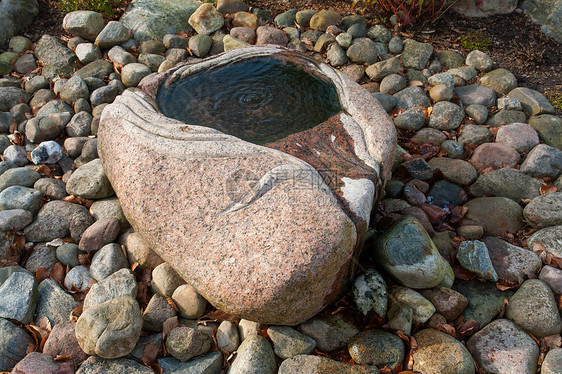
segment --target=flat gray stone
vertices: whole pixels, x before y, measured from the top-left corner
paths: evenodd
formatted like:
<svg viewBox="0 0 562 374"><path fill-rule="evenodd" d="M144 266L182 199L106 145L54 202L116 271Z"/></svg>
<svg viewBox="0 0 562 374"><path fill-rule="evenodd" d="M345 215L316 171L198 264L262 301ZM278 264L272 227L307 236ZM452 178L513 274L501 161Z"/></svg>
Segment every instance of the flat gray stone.
<svg viewBox="0 0 562 374"><path fill-rule="evenodd" d="M467 348L481 368L487 372L502 374L509 374L513 373L524 374L533 374L536 372L539 353L539 348L535 342L525 331L509 320L505 319L498 319L485 327L470 338L467 343Z"/></svg>
<svg viewBox="0 0 562 374"><path fill-rule="evenodd" d="M524 209L523 213L525 220L535 228L541 228L549 226L562 225L562 192L553 192L534 198Z"/></svg>
<svg viewBox="0 0 562 374"><path fill-rule="evenodd" d="M453 288L468 298L468 305L463 314L466 320L471 319L476 321L482 326L486 325L501 311L504 301L510 298L514 292L510 290L506 291L500 291L495 284L487 282L485 284L477 279L463 282L458 282Z"/></svg>
<svg viewBox="0 0 562 374"><path fill-rule="evenodd" d="M260 335L253 335L244 340L238 349L237 355L230 368L229 373L232 374L274 374L277 370L277 366L274 353L268 341Z"/></svg>
<svg viewBox="0 0 562 374"><path fill-rule="evenodd" d="M331 352L345 347L350 339L359 332L354 326L344 321L339 315L329 316L317 315L299 326L297 330L313 339L317 342L317 348L326 352Z"/></svg>
<svg viewBox="0 0 562 374"><path fill-rule="evenodd" d="M537 279L531 279L524 282L514 295L512 296L506 309L506 318L508 318L527 331L537 337L544 337L559 334L562 327L562 323L556 302L552 291L548 285L542 281Z"/></svg>
<svg viewBox="0 0 562 374"><path fill-rule="evenodd" d="M524 110L531 115L550 114L555 114L555 109L545 96L538 92L534 90L524 87L519 87L514 89L508 93L508 97L518 99L521 103Z"/></svg>
<svg viewBox="0 0 562 374"><path fill-rule="evenodd" d="M86 208L80 205L62 201L52 201L47 203L40 209L36 218L32 224L26 227L24 231L27 240L37 242L49 241L58 238L63 238L69 235L75 240L79 240L83 231L93 223L93 220Z"/></svg>
<svg viewBox="0 0 562 374"><path fill-rule="evenodd" d="M519 203L523 199L533 199L541 195L539 190L542 185L540 181L516 169L508 168L502 168L500 169L491 171L479 176L475 183L470 186L468 190L470 194L477 197L490 196L495 196L506 197Z"/></svg>
<svg viewBox="0 0 562 374"><path fill-rule="evenodd" d="M0 111L4 112L8 112L11 108L20 103L26 103L30 100L30 95L25 91L18 87L6 86L8 87L0 87Z"/></svg>
<svg viewBox="0 0 562 374"><path fill-rule="evenodd" d="M317 374L330 373L353 374L378 374L379 370L373 366L369 366L353 365L344 363L320 356L306 355L300 355L283 361L279 369L279 374Z"/></svg>
<svg viewBox="0 0 562 374"><path fill-rule="evenodd" d="M316 341L309 337L288 326L270 326L267 331L268 335L273 343L274 354L282 359L286 359L303 354L309 354L316 348Z"/></svg>
<svg viewBox="0 0 562 374"><path fill-rule="evenodd" d="M52 78L58 75L67 76L71 74L77 63L78 59L74 52L65 46L60 39L50 35L44 35L37 43L35 50L36 57L44 64L42 75Z"/></svg>
<svg viewBox="0 0 562 374"><path fill-rule="evenodd" d="M431 102L424 92L423 89L417 86L409 86L393 95L397 100L397 107L404 109L410 109L415 107L420 106L427 108L431 106Z"/></svg>
<svg viewBox="0 0 562 374"><path fill-rule="evenodd" d="M27 324L32 321L37 303L37 298L38 294L37 287L34 276L25 271L15 271L7 279L0 284L0 318L4 318L16 320L22 323Z"/></svg>
<svg viewBox="0 0 562 374"><path fill-rule="evenodd" d="M223 363L223 355L218 350L207 354L199 358L191 360L187 362L183 362L172 357L165 357L158 359L158 363L163 370L163 374L188 374L192 373L203 374L215 374L220 373Z"/></svg>
<svg viewBox="0 0 562 374"><path fill-rule="evenodd" d="M480 104L489 107L495 105L496 100L496 96L494 91L487 87L480 85L469 85L465 86L459 86L454 89L454 91L459 97L463 105L467 106L474 104Z"/></svg>
<svg viewBox="0 0 562 374"><path fill-rule="evenodd" d="M94 254L90 268L90 273L96 280L100 281L117 272L118 270L128 268L129 264L119 244L111 243L104 246Z"/></svg>
<svg viewBox="0 0 562 374"><path fill-rule="evenodd" d="M559 257L562 257L562 225L557 226L552 226L541 229L532 234L527 240L527 244L530 250L536 249L534 247L534 243L541 244L538 249L542 249L543 247L549 252Z"/></svg>
<svg viewBox="0 0 562 374"><path fill-rule="evenodd" d="M83 308L84 311L91 307L113 299L126 296L136 298L138 289L138 286L134 274L128 269L121 269L113 274L92 286L84 301Z"/></svg>
<svg viewBox="0 0 562 374"><path fill-rule="evenodd" d="M70 295L67 293L58 285L52 280L48 278L41 282L38 287L39 296L38 300L36 316L36 322L44 316L48 319L52 326L69 321L70 314L74 308L81 304Z"/></svg>
<svg viewBox="0 0 562 374"><path fill-rule="evenodd" d="M489 235L482 240L486 245L492 264L500 279L505 279L521 284L526 278L534 278L541 267L542 263L538 255L531 251L511 244L501 239Z"/></svg>
<svg viewBox="0 0 562 374"><path fill-rule="evenodd" d="M34 343L34 339L29 335L25 331L6 319L0 317L0 370L8 372L21 360L25 357L29 345Z"/></svg>
<svg viewBox="0 0 562 374"><path fill-rule="evenodd" d="M111 373L141 374L154 374L154 371L148 367L141 364L133 360L124 358L114 359L106 359L99 357L91 356L81 365L76 374L88 374Z"/></svg>
<svg viewBox="0 0 562 374"><path fill-rule="evenodd" d="M400 284L414 288L430 288L439 285L447 274L451 272L450 266L443 260L426 231L417 219L406 216L397 222L382 235L377 238L373 247L373 255L377 258L378 264L397 280Z"/></svg>

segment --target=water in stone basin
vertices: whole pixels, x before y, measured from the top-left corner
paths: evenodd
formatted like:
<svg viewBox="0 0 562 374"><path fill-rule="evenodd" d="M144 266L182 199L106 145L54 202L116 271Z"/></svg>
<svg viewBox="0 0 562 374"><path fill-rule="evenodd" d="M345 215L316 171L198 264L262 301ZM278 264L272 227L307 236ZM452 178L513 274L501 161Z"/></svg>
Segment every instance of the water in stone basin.
<svg viewBox="0 0 562 374"><path fill-rule="evenodd" d="M335 86L328 80L289 61L272 56L242 60L226 65L199 72L178 80L168 86L163 85L158 92L157 103L164 115L190 124L214 128L220 131L250 142L261 145L284 138L289 135L309 129L323 122L340 111L341 107Z"/></svg>

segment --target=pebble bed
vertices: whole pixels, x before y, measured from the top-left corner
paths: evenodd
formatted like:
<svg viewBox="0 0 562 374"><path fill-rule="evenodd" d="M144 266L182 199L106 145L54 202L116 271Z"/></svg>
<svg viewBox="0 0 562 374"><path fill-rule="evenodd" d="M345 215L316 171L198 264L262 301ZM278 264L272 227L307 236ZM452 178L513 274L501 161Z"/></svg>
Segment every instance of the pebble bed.
<svg viewBox="0 0 562 374"><path fill-rule="evenodd" d="M136 43L121 22L105 22L99 13L78 11L67 15L62 26L72 37L67 43L47 34L36 42L15 35L0 56L0 244L0 371L19 373L224 373L375 373L408 372L452 374L467 373L558 373L562 371L560 296L562 292L562 136L562 120L542 93L518 85L514 74L497 66L485 52L473 51L466 56L450 49L436 53L430 44L404 39L380 25L370 26L363 16L342 16L332 11L291 10L271 18L267 10L251 9L241 1L224 0L215 5L202 4L188 20L197 33L190 37L168 34L161 39ZM96 133L103 109L125 90L136 86L145 78L179 64L252 44L277 44L309 55L344 71L377 98L394 121L400 137L392 179L388 183L357 276L350 288L352 305L321 314L298 326L265 326L219 314L130 228L98 159Z"/></svg>

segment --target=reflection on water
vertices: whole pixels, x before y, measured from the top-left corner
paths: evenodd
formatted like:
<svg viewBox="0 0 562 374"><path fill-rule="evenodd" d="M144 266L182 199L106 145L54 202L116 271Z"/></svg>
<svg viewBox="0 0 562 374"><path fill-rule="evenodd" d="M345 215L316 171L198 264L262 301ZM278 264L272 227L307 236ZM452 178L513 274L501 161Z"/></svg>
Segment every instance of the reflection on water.
<svg viewBox="0 0 562 374"><path fill-rule="evenodd" d="M288 62L272 56L248 59L193 74L177 81L167 87L163 85L158 92L157 103L164 115L190 124L210 127L256 144L263 144L281 139L291 134L309 129L323 122L341 110L336 89L330 81L311 74L292 62Z"/></svg>

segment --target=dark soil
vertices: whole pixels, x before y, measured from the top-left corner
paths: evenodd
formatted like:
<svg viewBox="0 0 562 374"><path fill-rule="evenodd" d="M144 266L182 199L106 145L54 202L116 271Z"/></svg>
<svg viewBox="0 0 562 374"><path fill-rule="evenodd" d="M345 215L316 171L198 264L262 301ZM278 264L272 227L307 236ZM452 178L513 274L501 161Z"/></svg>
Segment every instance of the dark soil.
<svg viewBox="0 0 562 374"><path fill-rule="evenodd" d="M548 89L562 90L562 44L542 33L539 26L533 23L522 13L515 12L511 14L484 18L467 18L450 11L446 16L438 20L434 24L419 22L413 25L399 27L386 24L395 34L434 44L435 51L450 49L457 50L465 55L470 51L462 47L459 43L461 36L477 31L493 40L487 51L496 66L510 70L518 78L518 85L528 87L544 93ZM351 0L288 0L246 0L250 6L269 10L273 17L282 12L291 9L332 9L343 15L358 14L358 9L353 8ZM61 37L65 36L61 26L64 15L55 5L57 0L39 0L40 12L32 24L23 33L35 42L45 33ZM379 22L379 16L388 16L371 11L365 14L370 25ZM130 0L126 0L113 17L117 20Z"/></svg>
<svg viewBox="0 0 562 374"><path fill-rule="evenodd" d="M491 56L495 66L510 70L518 78L518 85L528 87L543 92L547 89L557 88L562 90L562 44L542 33L539 26L530 21L523 13L514 12L510 14L483 18L469 18L461 16L451 11L444 17L438 20L433 24L421 22L414 25L393 28L390 24L385 25L399 35L430 43L435 47L435 51L450 49L459 51L464 55L470 52L459 44L460 36L479 31L484 35L492 39L492 44L486 52ZM343 15L358 14L358 10L352 7L351 1L325 0L321 1L307 0L278 1L274 0L247 0L249 5L270 10L273 16L290 9L333 9ZM370 24L377 23L378 16L376 12L365 14Z"/></svg>

